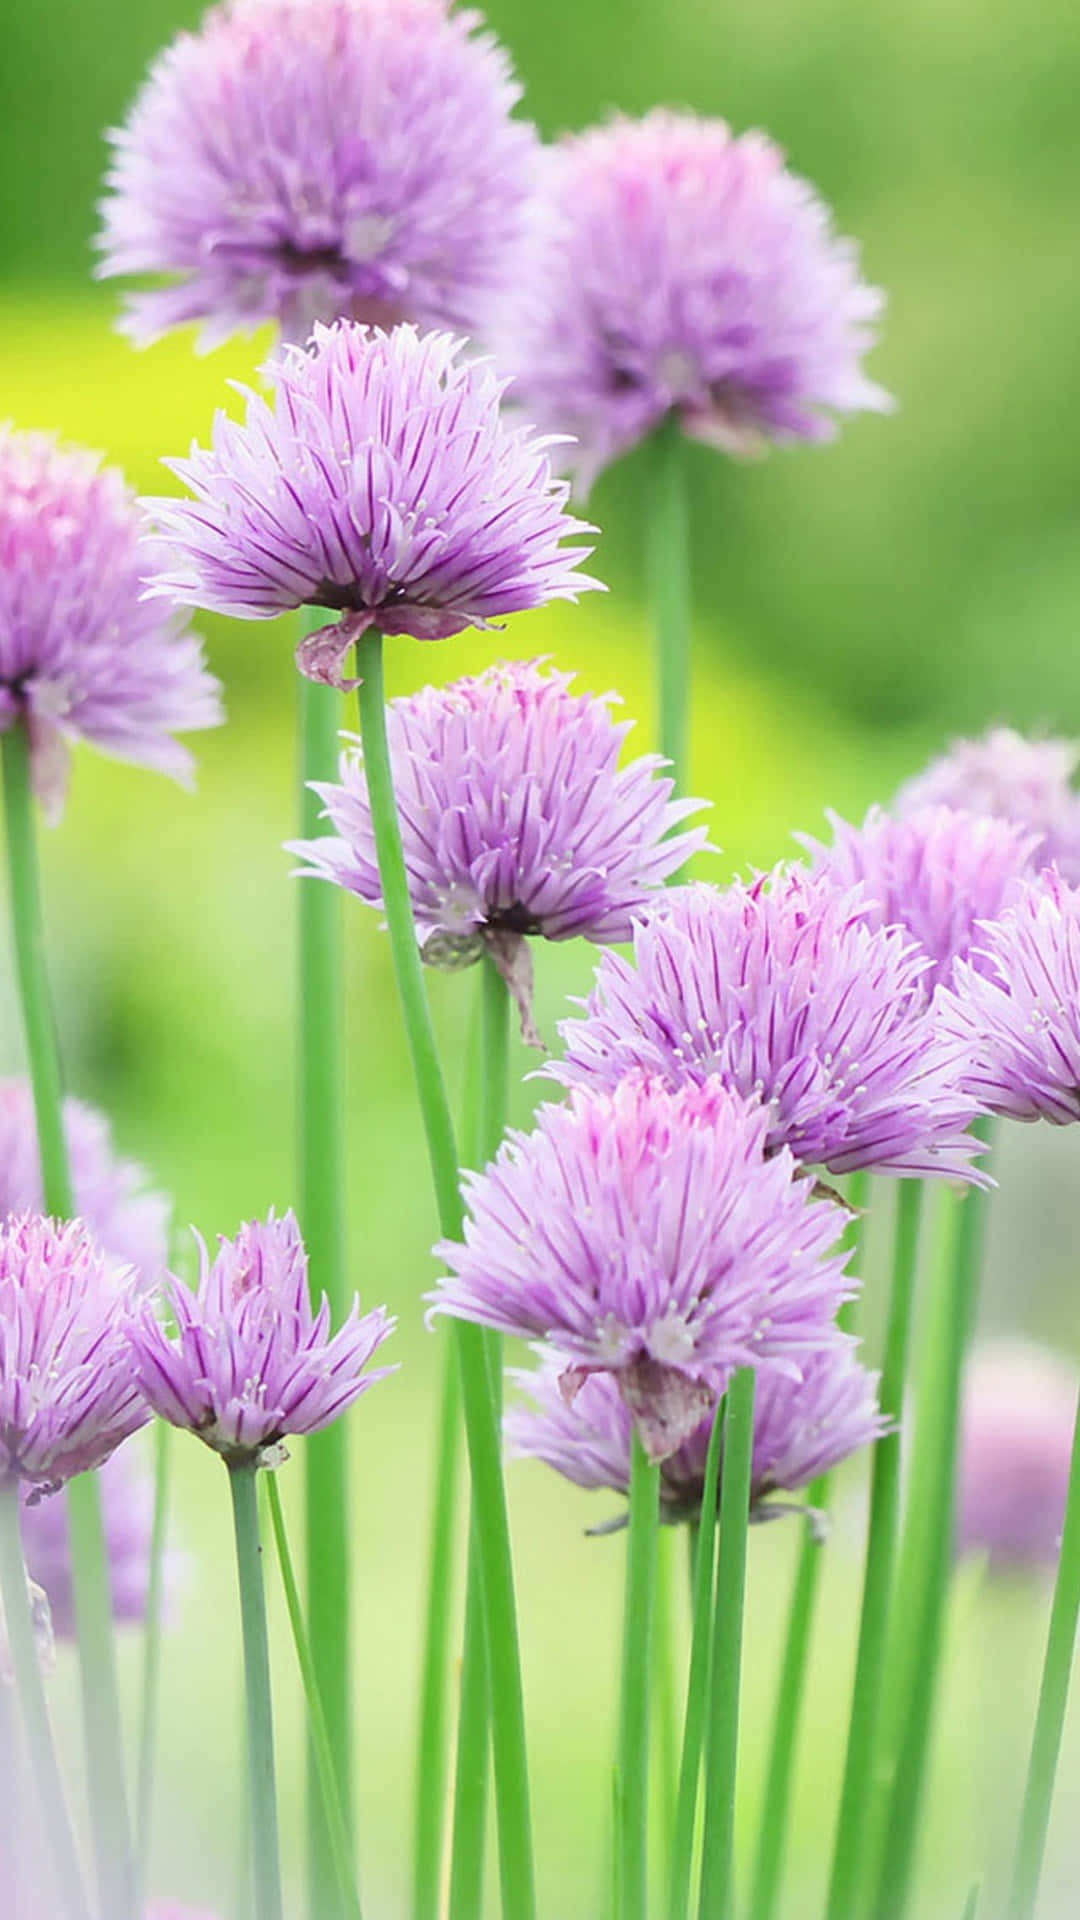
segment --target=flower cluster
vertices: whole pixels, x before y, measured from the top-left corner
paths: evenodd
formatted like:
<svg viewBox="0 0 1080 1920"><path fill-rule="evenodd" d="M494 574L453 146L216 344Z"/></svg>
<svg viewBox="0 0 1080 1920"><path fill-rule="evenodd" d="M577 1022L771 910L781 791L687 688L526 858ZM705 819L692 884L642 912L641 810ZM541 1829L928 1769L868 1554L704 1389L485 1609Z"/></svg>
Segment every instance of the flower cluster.
<svg viewBox="0 0 1080 1920"><path fill-rule="evenodd" d="M895 799L895 811L904 817L930 806L944 805L970 813L993 815L1024 827L1041 836L1034 855L1037 865L1055 865L1070 883L1080 883L1080 797L1072 786L1080 763L1080 743L1060 738L1028 739L1008 727L996 727L979 739L955 741L944 755L902 786Z"/></svg>

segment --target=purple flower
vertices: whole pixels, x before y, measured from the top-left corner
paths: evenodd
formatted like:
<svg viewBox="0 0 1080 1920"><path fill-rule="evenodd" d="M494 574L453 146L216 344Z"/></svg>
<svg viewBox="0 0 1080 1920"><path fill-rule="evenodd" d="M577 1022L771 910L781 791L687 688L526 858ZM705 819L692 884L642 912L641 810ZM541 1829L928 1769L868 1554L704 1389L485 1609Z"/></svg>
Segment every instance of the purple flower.
<svg viewBox="0 0 1080 1920"><path fill-rule="evenodd" d="M746 1098L762 1101L767 1152L787 1148L802 1165L841 1174L863 1167L896 1174L973 1179L970 1161L980 1146L966 1131L976 1108L959 1092L960 1050L939 1033L925 987L927 961L899 929L876 927L860 889L835 887L830 878L784 867L721 892L702 885L672 890L634 933L634 964L612 953L603 955L584 1017L562 1023L567 1058L546 1070L566 1083L612 1087L630 1070L660 1076L668 1085L707 1084L716 1076Z"/></svg>
<svg viewBox="0 0 1080 1920"><path fill-rule="evenodd" d="M997 920L980 927L971 962L959 962L954 971L954 991L941 996L941 1019L961 1050L965 1063L965 1088L989 1110L1019 1120L1045 1119L1060 1125L1080 1120L1080 889L1068 886L1052 869L1018 886L1013 902Z"/></svg>
<svg viewBox="0 0 1080 1920"><path fill-rule="evenodd" d="M571 692L572 674L546 672L538 662L495 666L480 676L390 702L388 729L414 917L426 961L455 968L490 952L518 995L526 1026L531 1031L531 963L526 935L558 940L581 936L602 944L629 939L634 915L706 839L705 828L672 831L703 803L672 800L673 782L656 776L664 761L651 755L617 766L630 723L616 724L609 713L611 698ZM381 907L381 891L366 781L358 750L341 757L342 785L316 785L337 834L293 845L316 872Z"/></svg>
<svg viewBox="0 0 1080 1920"><path fill-rule="evenodd" d="M101 1466L122 1440L145 1423L148 1413L130 1365L127 1334L136 1308L135 1276L116 1272L82 1221L59 1222L29 1214L0 1221L0 1481L20 1481L31 1497L55 1491L74 1475Z"/></svg>
<svg viewBox="0 0 1080 1920"><path fill-rule="evenodd" d="M164 561L160 543L146 536L137 504L117 469L100 467L97 456L79 448L63 448L47 435L0 429L0 731L24 719L29 727L35 787L53 819L63 810L69 743L85 738L105 751L190 783L193 762L172 734L217 725L222 718L219 683L205 670L200 643L171 603L145 598L145 580Z"/></svg>
<svg viewBox="0 0 1080 1920"><path fill-rule="evenodd" d="M606 126L564 139L553 153L530 261L505 309L501 352L531 418L579 440L574 460L585 483L674 412L688 432L729 452L752 452L770 441L822 440L835 431L828 413L890 408L889 397L861 371L861 357L874 341L883 296L860 280L855 247L835 236L829 211L811 185L786 170L782 151L759 132L735 137L724 123L657 109L638 122L619 117Z"/></svg>
<svg viewBox="0 0 1080 1920"><path fill-rule="evenodd" d="M856 1342L840 1342L833 1335L828 1345L801 1361L798 1376L778 1369L762 1369L756 1390L751 1518L764 1521L787 1508L770 1500L772 1494L798 1490L880 1436L888 1427L877 1405L877 1375L867 1372L855 1358ZM561 1386L562 1364L557 1355L544 1351L539 1369L508 1369L508 1376L533 1402L510 1408L503 1427L512 1457L538 1457L580 1487L629 1493L632 1417L611 1375L592 1373L569 1402ZM700 1512L708 1448L715 1415L712 1411L663 1464L660 1485L661 1511L667 1520L695 1519Z"/></svg>
<svg viewBox="0 0 1080 1920"><path fill-rule="evenodd" d="M859 828L830 813L828 817L835 834L831 848L805 835L796 836L812 855L814 873L844 889L860 883L873 906L876 924L901 926L933 963L925 981L929 988L950 978L954 962L971 952L978 923L998 916L1020 877L1033 870L1039 836L1016 823L988 815L958 811L946 806L927 806L898 819L874 807Z"/></svg>
<svg viewBox="0 0 1080 1920"><path fill-rule="evenodd" d="M211 452L196 448L188 460L169 461L196 499L150 502L173 545L172 564L156 581L157 590L236 617L260 619L306 604L338 610L342 620L309 637L298 651L298 666L312 678L343 686L342 662L354 640L374 624L386 633L438 639L597 584L575 570L591 549L560 546L564 537L590 530L564 513L568 488L551 478L545 442L501 419L499 382L488 363L462 360L458 343L445 334L421 336L405 325L388 333L343 323L316 328L310 349L285 348L266 364L276 406L250 392L244 426L217 414Z"/></svg>
<svg viewBox="0 0 1080 1920"><path fill-rule="evenodd" d="M179 1335L170 1339L147 1304L130 1330L129 1343L136 1377L152 1409L172 1424L192 1431L229 1461L276 1465L285 1436L308 1434L327 1426L367 1389L394 1369L362 1370L396 1324L379 1308L361 1317L358 1299L338 1333L330 1335L330 1311L325 1295L314 1316L309 1301L307 1255L292 1211L283 1218L242 1225L234 1242L223 1238L212 1265L201 1242L201 1278L195 1294L171 1275L168 1292Z"/></svg>
<svg viewBox="0 0 1080 1920"><path fill-rule="evenodd" d="M954 741L949 750L901 788L894 804L901 817L931 806L944 805L971 813L993 815L1027 828L1040 836L1032 858L1036 866L1055 864L1070 883L1080 883L1080 798L1071 785L1080 763L1080 743L1060 738L1028 739L1008 727L998 727L978 739Z"/></svg>
<svg viewBox="0 0 1080 1920"><path fill-rule="evenodd" d="M124 128L112 133L113 158L103 207L100 275L169 275L169 285L129 296L124 328L141 344L178 325L200 320L204 346L271 320L293 339L305 338L313 321L345 316L389 325L400 319L476 332L515 269L536 169L537 138L530 125L509 118L521 94L507 57L471 10L451 15L442 0L236 0L210 11L197 34L183 33L157 60Z"/></svg>
<svg viewBox="0 0 1080 1920"><path fill-rule="evenodd" d="M445 1242L436 1250L452 1270L432 1296L434 1309L510 1333L549 1339L563 1358L562 1388L571 1398L593 1372L611 1373L652 1457L665 1459L693 1432L739 1365L797 1367L802 1357L827 1343L837 1306L852 1290L835 1243L848 1216L830 1200L818 1200L786 1152L764 1158L768 1118L717 1082L676 1092L631 1076L612 1092L577 1090L567 1105L542 1107L534 1133L512 1132L485 1173L467 1175L465 1243Z"/></svg>
<svg viewBox="0 0 1080 1920"><path fill-rule="evenodd" d="M120 1624L141 1623L146 1617L154 1507L154 1483L138 1443L119 1447L99 1472L113 1617ZM22 1508L22 1534L28 1574L48 1596L54 1633L60 1639L73 1639L76 1634L75 1600L65 1491ZM175 1556L169 1556L169 1572L175 1571Z"/></svg>
<svg viewBox="0 0 1080 1920"><path fill-rule="evenodd" d="M146 1911L145 1920L219 1920L219 1916L210 1910L201 1907L197 1909L171 1900L152 1902Z"/></svg>
<svg viewBox="0 0 1080 1920"><path fill-rule="evenodd" d="M984 1551L993 1568L1056 1564L1063 1525L1080 1380L1075 1367L1055 1352L1018 1339L1000 1339L976 1351L969 1365L963 1405L957 1507L957 1543L959 1552Z"/></svg>
<svg viewBox="0 0 1080 1920"><path fill-rule="evenodd" d="M106 1115L70 1096L63 1103L64 1128L71 1168L76 1213L87 1223L106 1255L135 1271L144 1290L155 1288L164 1273L171 1206L166 1196L145 1189L146 1172L138 1163L116 1155ZM41 1211L43 1201L34 1104L28 1081L14 1078L0 1081L0 1215Z"/></svg>

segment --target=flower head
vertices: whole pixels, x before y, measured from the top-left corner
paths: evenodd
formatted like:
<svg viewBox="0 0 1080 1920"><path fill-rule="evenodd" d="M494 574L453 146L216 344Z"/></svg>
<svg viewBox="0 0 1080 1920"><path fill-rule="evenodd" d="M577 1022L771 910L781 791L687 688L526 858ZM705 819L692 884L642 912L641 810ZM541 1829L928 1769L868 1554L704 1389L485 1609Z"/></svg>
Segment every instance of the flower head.
<svg viewBox="0 0 1080 1920"><path fill-rule="evenodd" d="M219 684L205 669L199 640L186 630L186 619L165 598L146 599L145 580L163 560L160 544L146 535L137 503L116 468L101 467L97 456L82 449L62 447L47 435L0 428L0 731L24 719L29 729L35 787L54 818L63 807L69 744L83 738L117 757L145 765L188 783L193 761L172 734L217 725L222 718Z"/></svg>
<svg viewBox="0 0 1080 1920"><path fill-rule="evenodd" d="M674 413L689 432L729 451L748 452L769 441L820 440L832 434L830 412L888 408L889 398L861 371L861 357L873 343L883 296L861 282L854 245L835 236L828 209L811 186L786 169L782 152L760 132L735 137L724 123L658 109L639 121L617 117L609 125L564 139L553 153L531 258L506 308L502 352L524 405L545 427L574 434L580 446L573 457L585 482Z"/></svg>
<svg viewBox="0 0 1080 1920"><path fill-rule="evenodd" d="M62 1223L28 1213L0 1221L0 1481L19 1481L32 1497L54 1491L74 1475L101 1466L119 1444L147 1420L147 1410L130 1364L127 1335L136 1307L135 1276L116 1272L81 1220Z"/></svg>
<svg viewBox="0 0 1080 1920"><path fill-rule="evenodd" d="M867 1372L855 1358L855 1343L833 1339L800 1362L798 1373L764 1368L756 1388L750 1517L762 1521L783 1510L770 1502L774 1493L797 1491L887 1430L877 1403L877 1376ZM510 1407L503 1425L512 1457L538 1457L580 1487L629 1493L632 1417L611 1375L594 1373L569 1402L559 1381L563 1368L558 1356L545 1351L538 1369L511 1369L508 1376L533 1402ZM662 1515L670 1521L697 1517L701 1507L708 1450L715 1417L713 1410L661 1466L660 1493Z"/></svg>
<svg viewBox="0 0 1080 1920"><path fill-rule="evenodd" d="M578 1090L567 1105L543 1107L533 1134L511 1133L487 1172L466 1176L467 1218L464 1243L444 1242L437 1250L452 1271L432 1296L435 1309L509 1333L549 1339L563 1359L562 1387L572 1397L590 1373L611 1373L653 1458L665 1458L689 1437L739 1366L792 1365L828 1341L836 1308L851 1290L836 1243L847 1216L829 1200L817 1200L786 1152L765 1159L767 1117L717 1082L674 1092L632 1076L611 1092Z"/></svg>
<svg viewBox="0 0 1080 1920"><path fill-rule="evenodd" d="M1070 883L1080 882L1080 798L1072 784L1080 762L1080 743L1062 738L1028 739L1008 727L997 727L980 738L955 740L947 752L899 789L894 808L903 817L929 806L944 805L971 813L992 815L1026 828L1040 836L1033 858L1037 866L1054 864Z"/></svg>
<svg viewBox="0 0 1080 1920"><path fill-rule="evenodd" d="M117 1449L101 1469L99 1479L113 1617L120 1624L140 1623L146 1618L154 1508L154 1482L137 1442ZM22 1508L22 1535L28 1573L47 1595L54 1632L59 1639L76 1638L75 1600L66 1493L62 1491Z"/></svg>
<svg viewBox="0 0 1080 1920"><path fill-rule="evenodd" d="M634 933L634 961L606 952L584 1017L564 1022L566 1057L547 1072L571 1084L612 1086L634 1069L659 1076L670 1086L719 1080L762 1104L768 1152L786 1147L804 1167L822 1167L838 1175L863 1167L902 1175L971 1177L970 1160L979 1147L966 1131L976 1109L959 1091L959 1050L940 1036L924 985L927 961L898 928L875 927L863 893L792 867L719 892L702 884L671 891Z"/></svg>
<svg viewBox="0 0 1080 1920"><path fill-rule="evenodd" d="M390 703L388 731L414 916L425 959L435 965L461 967L490 952L518 992L526 1019L530 1008L527 935L559 940L580 936L602 944L629 939L634 915L706 839L704 828L673 832L702 803L673 800L671 779L657 777L664 761L647 755L620 769L617 761L630 724L616 724L609 711L611 698L571 692L572 675L542 671L536 662L496 666L480 676ZM315 871L379 907L381 891L367 787L360 751L342 755L341 784L317 786L336 834L293 845Z"/></svg>
<svg viewBox="0 0 1080 1920"><path fill-rule="evenodd" d="M210 1910L201 1907L197 1909L169 1900L151 1903L146 1912L146 1920L219 1920L219 1916Z"/></svg>
<svg viewBox="0 0 1080 1920"><path fill-rule="evenodd" d="M72 1176L76 1214L87 1223L104 1252L116 1261L134 1269L144 1290L155 1288L164 1273L171 1206L166 1196L146 1189L146 1172L139 1164L117 1155L106 1116L70 1095L63 1102L63 1122ZM41 1211L43 1198L33 1099L28 1081L16 1078L0 1080L0 1215Z"/></svg>
<svg viewBox="0 0 1080 1920"><path fill-rule="evenodd" d="M590 549L560 546L563 537L589 530L564 514L567 486L551 478L544 442L501 419L500 385L488 363L463 360L453 339L400 326L389 333L343 323L315 329L310 349L285 348L264 369L275 389L275 406L251 392L244 426L217 414L211 452L195 448L189 459L170 462L196 498L151 502L173 548L171 568L158 577L157 589L238 618L265 618L305 604L336 609L343 618L302 643L297 664L312 678L343 686L342 661L354 640L374 624L384 632L437 640L596 584L575 570Z"/></svg>
<svg viewBox="0 0 1080 1920"><path fill-rule="evenodd" d="M277 320L290 338L305 338L313 321L346 316L388 324L400 319L476 332L513 271L533 186L537 141L532 127L509 117L521 94L507 58L472 10L451 14L443 0L233 0L210 11L197 33L183 33L157 60L124 128L115 131L100 245L102 275L169 275L169 285L129 296L124 326L142 343L175 326L198 320L208 347L238 330Z"/></svg>
<svg viewBox="0 0 1080 1920"><path fill-rule="evenodd" d="M957 1550L987 1552L992 1567L1056 1564L1064 1519L1080 1378L1075 1367L1051 1350L1014 1338L995 1341L976 1351L969 1365L964 1394L959 1465L957 1520Z"/></svg>
<svg viewBox="0 0 1080 1920"><path fill-rule="evenodd" d="M1018 879L1032 870L1039 845L1038 835L1009 820L934 804L898 818L873 807L859 828L829 813L835 837L831 846L797 835L812 855L814 873L844 889L859 884L873 904L875 923L903 927L932 963L926 982L929 988L949 980L955 961L971 953L978 923L999 915Z"/></svg>
<svg viewBox="0 0 1080 1920"><path fill-rule="evenodd" d="M129 1334L135 1374L152 1409L175 1426L189 1429L229 1460L273 1464L286 1435L311 1433L325 1427L392 1367L364 1372L367 1363L395 1325L380 1308L361 1317L357 1300L343 1326L331 1336L329 1305L325 1298L314 1315L309 1301L307 1255L292 1211L281 1218L243 1225L233 1242L224 1238L212 1264L202 1245L200 1282L196 1294L171 1277L168 1299L177 1323L177 1338L170 1338L147 1304Z"/></svg>
<svg viewBox="0 0 1080 1920"><path fill-rule="evenodd" d="M941 995L941 1020L963 1053L966 1089L989 1110L1019 1120L1045 1119L1060 1125L1080 1120L1080 888L1069 887L1052 869L1019 885L1011 905L997 919L980 927L971 961L956 964L953 991Z"/></svg>

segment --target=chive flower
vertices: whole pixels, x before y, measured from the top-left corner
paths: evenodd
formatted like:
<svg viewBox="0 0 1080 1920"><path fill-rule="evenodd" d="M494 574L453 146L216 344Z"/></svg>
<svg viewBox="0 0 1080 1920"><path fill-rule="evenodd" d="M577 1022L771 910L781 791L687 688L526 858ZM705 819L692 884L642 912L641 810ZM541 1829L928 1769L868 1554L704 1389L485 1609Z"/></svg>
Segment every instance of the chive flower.
<svg viewBox="0 0 1080 1920"><path fill-rule="evenodd" d="M883 296L861 280L855 247L835 235L831 213L813 187L786 168L781 150L761 132L735 136L724 122L657 108L640 121L623 118L562 140L551 153L530 260L503 312L501 351L523 405L544 427L576 437L572 461L584 484L672 415L688 433L728 452L747 454L772 443L830 438L835 414L890 407L888 396L862 371L862 356L874 342Z"/></svg>
<svg viewBox="0 0 1080 1920"><path fill-rule="evenodd" d="M145 581L163 560L159 544L147 536L137 504L120 473L83 448L63 447L48 435L0 427L0 732L22 721L28 727L34 785L51 819L63 812L70 744L82 740L190 785L194 762L173 734L215 726L222 718L219 684L205 669L200 643L168 597L146 598Z"/></svg>
<svg viewBox="0 0 1080 1920"><path fill-rule="evenodd" d="M445 1241L435 1251L451 1270L431 1296L433 1309L507 1333L551 1341L562 1362L561 1387L571 1400L592 1373L610 1373L652 1458L666 1459L695 1431L739 1366L781 1366L797 1373L803 1358L829 1342L836 1309L852 1290L837 1243L848 1216L830 1199L818 1199L785 1151L766 1159L767 1116L718 1083L674 1091L632 1076L611 1092L577 1089L566 1105L545 1105L531 1134L512 1131L486 1172L465 1175L465 1243Z"/></svg>
<svg viewBox="0 0 1080 1920"><path fill-rule="evenodd" d="M532 1039L530 935L558 941L580 936L603 945L629 939L634 919L670 875L707 841L704 827L675 831L703 803L673 798L673 781L658 776L665 762L652 754L618 767L630 723L617 724L610 713L611 697L572 692L572 677L532 662L497 665L481 675L389 703L388 733L414 917L424 959L436 966L461 967L489 952L518 998L526 1031ZM342 755L340 784L315 785L335 832L291 847L310 864L305 870L336 882L373 906L382 907L381 889L362 753L358 744Z"/></svg>
<svg viewBox="0 0 1080 1920"><path fill-rule="evenodd" d="M443 0L236 0L211 9L196 32L182 32L155 62L124 127L112 132L98 275L166 277L165 284L128 295L123 326L140 345L183 323L200 322L204 347L272 320L292 339L304 339L314 321L346 316L387 325L400 320L476 333L513 271L533 190L538 142L531 126L510 117L521 93L507 57L473 11L451 12Z"/></svg>
<svg viewBox="0 0 1080 1920"><path fill-rule="evenodd" d="M329 1305L325 1297L314 1314L309 1299L307 1254L292 1211L280 1218L242 1225L234 1241L223 1239L212 1263L201 1241L201 1271L196 1293L170 1275L167 1292L177 1331L171 1338L147 1302L128 1332L133 1372L152 1410L177 1427L189 1429L232 1464L276 1465L284 1456L284 1438L322 1430L393 1367L366 1371L368 1362L396 1324L380 1308L361 1316L357 1299L341 1329L331 1335Z"/></svg>
<svg viewBox="0 0 1080 1920"><path fill-rule="evenodd" d="M954 740L948 751L900 788L894 808L903 817L928 806L944 805L971 813L993 815L1027 828L1040 837L1032 858L1036 866L1055 865L1072 885L1080 881L1080 797L1072 786L1080 763L1080 742L1056 737L1030 739L1007 727L995 727L979 738Z"/></svg>
<svg viewBox="0 0 1080 1920"><path fill-rule="evenodd" d="M113 1618L119 1624L139 1624L145 1620L149 1586L154 1507L154 1482L137 1442L119 1447L99 1471L105 1544ZM28 1575L47 1595L55 1637L61 1640L75 1640L77 1628L66 1491L23 1506L20 1521ZM176 1575L176 1556L167 1556L166 1576Z"/></svg>
<svg viewBox="0 0 1080 1920"><path fill-rule="evenodd" d="M297 664L310 678L344 687L343 660L356 639L374 625L387 634L438 640L597 584L576 570L591 549L560 543L589 529L564 513L568 487L551 477L546 442L501 417L501 385L489 363L462 358L459 343L443 333L421 336L409 325L385 333L344 322L315 329L309 351L287 346L266 364L274 401L250 392L243 425L217 414L211 448L169 463L195 498L150 502L172 549L170 566L156 578L156 591L238 618L265 619L304 605L332 609L340 618L300 643Z"/></svg>
<svg viewBox="0 0 1080 1920"><path fill-rule="evenodd" d="M962 1413L957 1510L957 1548L960 1553L983 1552L994 1571L1056 1566L1064 1521L1080 1377L1075 1366L1056 1352L1011 1336L988 1342L974 1352L967 1370Z"/></svg>

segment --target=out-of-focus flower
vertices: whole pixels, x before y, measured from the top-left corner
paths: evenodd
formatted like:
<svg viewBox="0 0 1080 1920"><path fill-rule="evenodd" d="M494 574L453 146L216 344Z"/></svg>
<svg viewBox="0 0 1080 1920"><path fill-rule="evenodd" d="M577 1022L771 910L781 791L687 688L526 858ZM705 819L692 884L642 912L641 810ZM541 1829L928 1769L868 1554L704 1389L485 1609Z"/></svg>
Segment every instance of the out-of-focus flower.
<svg viewBox="0 0 1080 1920"><path fill-rule="evenodd" d="M137 1442L118 1448L100 1471L100 1488L113 1617L120 1624L139 1623L146 1617L154 1510L154 1483ZM75 1598L65 1491L22 1508L22 1538L28 1572L47 1595L55 1635L61 1639L73 1639L76 1634ZM169 1556L168 1575L175 1573L175 1557Z"/></svg>
<svg viewBox="0 0 1080 1920"><path fill-rule="evenodd" d="M0 1482L19 1481L30 1499L56 1490L74 1475L101 1466L119 1444L146 1421L148 1412L132 1370L127 1336L136 1308L135 1275L116 1272L82 1221L59 1222L29 1214L0 1221Z"/></svg>
<svg viewBox="0 0 1080 1920"><path fill-rule="evenodd" d="M855 1358L855 1342L831 1344L800 1362L799 1377L776 1369L763 1369L756 1389L750 1518L762 1521L787 1508L770 1500L772 1494L796 1491L879 1437L888 1427L877 1405L877 1376L866 1371ZM569 1402L561 1387L562 1362L546 1351L537 1370L511 1369L508 1376L533 1403L510 1407L503 1428L512 1457L538 1457L580 1487L628 1493L630 1484L632 1416L611 1375L592 1373ZM660 1491L662 1517L670 1520L695 1519L700 1512L709 1444L715 1415L711 1413L662 1465Z"/></svg>
<svg viewBox="0 0 1080 1920"><path fill-rule="evenodd" d="M657 777L665 762L650 754L619 768L619 753L630 727L613 721L606 698L571 692L572 675L542 671L539 663L499 665L480 676L390 702L387 726L413 911L425 960L438 966L459 967L490 953L519 998L526 1030L531 1036L531 966L527 935L559 940L581 936L600 944L629 939L634 915L707 838L703 827L673 832L702 802L672 799L672 780ZM336 834L292 845L316 873L337 882L376 907L383 904L369 800L360 750L342 755L340 785L317 785Z"/></svg>
<svg viewBox="0 0 1080 1920"><path fill-rule="evenodd" d="M618 117L606 126L565 138L552 153L530 261L506 305L501 352L525 407L546 428L576 436L572 458L584 483L673 413L688 432L728 451L749 453L771 441L822 440L833 433L832 413L890 407L889 397L861 371L861 358L874 341L883 296L860 279L855 246L836 237L828 209L812 187L786 169L781 149L759 132L735 137L724 123L658 109L639 121Z"/></svg>
<svg viewBox="0 0 1080 1920"><path fill-rule="evenodd" d="M145 1920L219 1920L219 1916L210 1910L201 1907L196 1909L170 1900L151 1903L146 1910Z"/></svg>
<svg viewBox="0 0 1080 1920"><path fill-rule="evenodd" d="M1053 1565L1057 1560L1063 1527L1080 1378L1077 1368L1052 1351L1014 1337L990 1342L975 1351L969 1364L963 1404L957 1506L957 1543L959 1552L984 1551L992 1567Z"/></svg>
<svg viewBox="0 0 1080 1920"><path fill-rule="evenodd" d="M873 907L876 924L902 926L933 963L925 979L928 990L950 978L955 960L967 957L976 941L977 923L995 918L1006 904L1018 879L1034 870L1040 836L1007 819L937 805L924 807L899 818L873 807L860 827L829 813L835 837L831 847L804 835L797 836L811 853L814 873L845 889L860 883Z"/></svg>
<svg viewBox="0 0 1080 1920"><path fill-rule="evenodd" d="M137 504L118 470L100 466L98 456L80 448L64 448L48 435L0 427L0 731L25 720L29 730L35 786L52 819L63 810L69 743L85 739L106 752L190 783L193 762L172 735L215 725L222 719L219 684L205 669L199 640L186 629L186 618L165 598L146 599L144 582L164 561L159 543L147 536Z"/></svg>
<svg viewBox="0 0 1080 1920"><path fill-rule="evenodd" d="M634 962L605 952L584 1017L563 1022L566 1058L546 1071L569 1084L613 1086L630 1070L660 1076L670 1087L718 1078L763 1107L767 1151L787 1148L802 1165L841 1174L863 1167L894 1174L974 1179L970 1162L980 1146L966 1131L976 1109L959 1091L960 1059L957 1044L941 1037L925 991L926 960L900 929L877 927L861 891L795 867L720 891L701 885L672 890L634 933Z"/></svg>
<svg viewBox="0 0 1080 1920"><path fill-rule="evenodd" d="M611 1373L651 1456L663 1460L692 1434L739 1366L793 1365L837 1337L832 1324L838 1305L852 1290L835 1244L848 1216L829 1200L818 1200L785 1151L765 1159L767 1117L716 1081L674 1092L632 1076L611 1092L577 1090L567 1105L542 1107L534 1133L512 1132L485 1173L467 1175L465 1243L445 1242L436 1250L451 1270L433 1295L434 1309L515 1334L549 1339L563 1360L562 1386L570 1398L593 1372Z"/></svg>
<svg viewBox="0 0 1080 1920"><path fill-rule="evenodd" d="M135 1270L144 1289L154 1288L164 1273L171 1206L166 1196L145 1189L146 1172L138 1163L116 1155L106 1115L70 1096L63 1103L64 1128L71 1168L75 1209L108 1255ZM18 1078L0 1080L0 1215L40 1211L43 1201L33 1097L28 1081Z"/></svg>
<svg viewBox="0 0 1080 1920"><path fill-rule="evenodd" d="M167 1296L178 1327L175 1340L162 1328L148 1302L128 1333L133 1370L151 1408L173 1425L190 1430L231 1463L277 1464L285 1437L323 1429L393 1367L364 1371L371 1357L395 1326L381 1308L361 1316L357 1299L343 1326L331 1336L329 1306L325 1297L314 1315L309 1300L307 1255L292 1211L281 1218L243 1225L233 1242L223 1238L213 1263L201 1247L201 1273L197 1294L171 1276Z"/></svg>
<svg viewBox="0 0 1080 1920"><path fill-rule="evenodd" d="M1055 864L1070 884L1080 882L1080 798L1072 784L1080 763L1080 742L1059 738L1029 739L1007 727L998 727L979 738L954 740L947 752L899 789L894 808L902 817L930 806L943 805L972 813L993 815L1027 828L1040 836L1033 858L1036 865Z"/></svg>
<svg viewBox="0 0 1080 1920"><path fill-rule="evenodd" d="M534 182L537 142L533 128L509 117L521 94L507 57L471 10L451 14L443 0L234 0L209 12L197 33L183 33L156 61L124 128L114 131L98 271L104 275L169 275L169 285L129 295L124 326L141 344L182 323L201 322L203 345L275 320L290 338L305 338L313 321L345 316L387 324L403 319L476 333L514 271Z"/></svg>
<svg viewBox="0 0 1080 1920"><path fill-rule="evenodd" d="M1051 869L1021 884L1002 916L980 928L971 961L956 964L953 991L941 995L940 1019L963 1052L965 1088L989 1110L1019 1120L1045 1119L1060 1125L1080 1120L1080 889L1069 886Z"/></svg>
<svg viewBox="0 0 1080 1920"><path fill-rule="evenodd" d="M169 463L196 498L150 502L172 546L171 564L156 580L156 590L236 617L261 619L304 605L337 610L341 621L310 636L298 649L298 666L313 679L343 686L343 656L369 626L432 641L597 584L576 570L591 548L561 545L564 538L590 530L564 513L568 488L551 477L545 443L526 429L507 425L500 412L501 386L488 362L464 361L453 338L400 326L389 333L340 322L315 329L310 349L285 348L266 364L276 404L250 392L244 425L217 414L212 449Z"/></svg>

